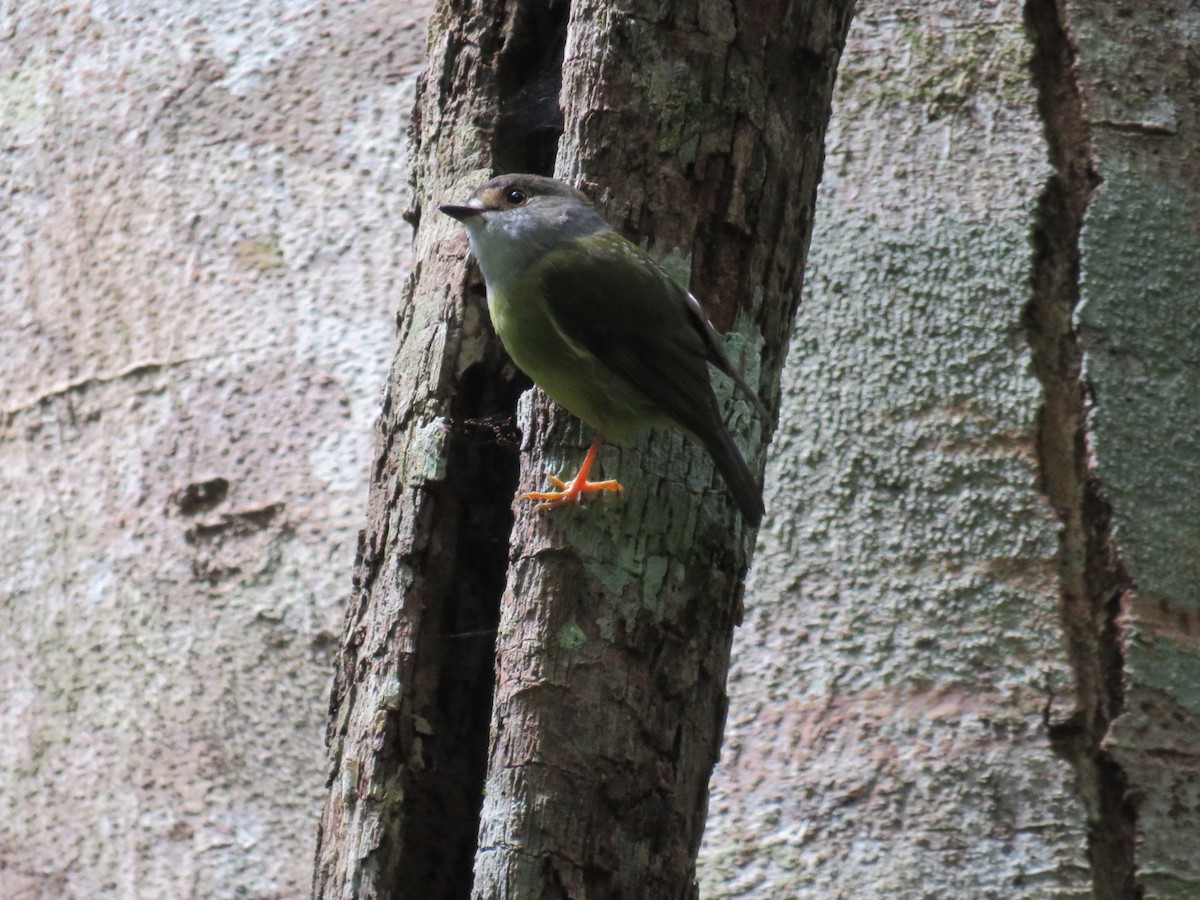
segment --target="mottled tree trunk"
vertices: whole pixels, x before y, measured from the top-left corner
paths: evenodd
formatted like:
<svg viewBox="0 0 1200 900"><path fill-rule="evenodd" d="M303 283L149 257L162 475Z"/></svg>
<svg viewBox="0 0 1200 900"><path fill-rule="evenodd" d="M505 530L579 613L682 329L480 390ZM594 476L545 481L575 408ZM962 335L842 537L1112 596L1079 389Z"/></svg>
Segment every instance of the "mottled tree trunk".
<svg viewBox="0 0 1200 900"><path fill-rule="evenodd" d="M322 822L315 886L318 896L461 897L471 883L470 856L479 830L473 892L480 897L691 896L694 859L705 817L707 780L719 746L729 645L752 542L703 452L672 433L652 433L630 450L606 449L601 464L626 483L626 495L546 516L510 508L518 483L511 419L522 387L489 331L478 284L468 278L459 226L430 212L436 203L459 198L491 171L548 171L560 129L557 173L592 190L616 226L673 262L730 337L729 352L768 397L773 396L800 287L833 78L850 13L849 1L779 6L746 2L717 10L706 4L480 4L468 10L443 2L435 14L416 130L417 261L399 323L400 340L380 426L378 459L333 699L329 797ZM520 407L522 489L541 483L541 470L571 467L589 438L566 414L531 393ZM751 458L760 464L768 428L741 403L726 406ZM499 676L487 750L494 653Z"/></svg>
<svg viewBox="0 0 1200 900"><path fill-rule="evenodd" d="M725 680L733 625L739 620L750 541L704 454L677 435L659 431L628 449L608 448L603 457L607 474L621 474L627 490L621 501L550 517L519 510L498 638L499 673L474 893L479 898L692 897L694 864L707 810L707 781L718 752L725 711ZM563 71L565 130L556 168L563 178L582 174L615 226L677 265L727 337L730 354L767 396L773 397L800 289L833 79L850 14L849 3L760 4L625 4L578 2L572 6ZM542 461L569 468L588 438L562 411L542 401L521 408L527 449L521 487L532 490L541 480ZM766 430L741 403L730 411L752 459L761 464Z"/></svg>
<svg viewBox="0 0 1200 900"><path fill-rule="evenodd" d="M1070 284L1062 299L1072 314L1068 347L1076 378L1074 463L1077 501L1067 505L1067 560L1079 563L1073 581L1064 574L1065 622L1078 681L1079 714L1055 728L1056 745L1075 768L1087 810L1095 896L1105 898L1200 896L1200 858L1195 851L1200 828L1200 660L1195 639L1200 622L1200 207L1200 83L1196 81L1198 12L1188 0L1162 0L1134 5L1052 2L1031 3L1048 33L1058 29L1070 69L1058 70L1075 95L1043 95L1048 130L1076 248L1061 260Z"/></svg>
<svg viewBox="0 0 1200 900"><path fill-rule="evenodd" d="M280 3L234 0L200 3L0 3L0 615L0 898L296 898L311 884L315 815L321 805L328 681L342 620L372 453L370 431L392 344L390 310L408 269L410 230L394 211L405 198L403 125L411 106L430 2Z"/></svg>
<svg viewBox="0 0 1200 900"><path fill-rule="evenodd" d="M398 342L380 416L366 530L360 535L354 586L335 674L329 728L329 792L319 830L313 893L321 897L454 897L468 892L492 687L494 633L511 523L510 501L516 480L516 444L511 434L511 411L522 386L489 328L480 283L469 279L460 226L435 212L437 202L460 197L493 170L496 112L519 61L515 45L531 36L524 8L495 0L463 11L458 3L440 2L431 19L427 68L420 82L413 126L414 267L397 315Z"/></svg>
<svg viewBox="0 0 1200 900"><path fill-rule="evenodd" d="M700 865L706 895L716 897L1200 897L1197 664L1197 549L1200 545L1200 264L1195 3L932 2L906 7L867 0L860 5L839 78L808 283L785 376L780 425L768 470L769 510L733 658L729 724Z"/></svg>

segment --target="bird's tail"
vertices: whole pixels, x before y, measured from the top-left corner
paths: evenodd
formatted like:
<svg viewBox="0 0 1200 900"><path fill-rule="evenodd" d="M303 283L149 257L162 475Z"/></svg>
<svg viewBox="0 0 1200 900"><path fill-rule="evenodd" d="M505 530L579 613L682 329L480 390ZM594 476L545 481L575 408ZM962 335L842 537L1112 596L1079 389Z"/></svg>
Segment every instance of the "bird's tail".
<svg viewBox="0 0 1200 900"><path fill-rule="evenodd" d="M765 512L761 488L727 429L721 426L701 440L723 477L747 523L755 528L760 524Z"/></svg>

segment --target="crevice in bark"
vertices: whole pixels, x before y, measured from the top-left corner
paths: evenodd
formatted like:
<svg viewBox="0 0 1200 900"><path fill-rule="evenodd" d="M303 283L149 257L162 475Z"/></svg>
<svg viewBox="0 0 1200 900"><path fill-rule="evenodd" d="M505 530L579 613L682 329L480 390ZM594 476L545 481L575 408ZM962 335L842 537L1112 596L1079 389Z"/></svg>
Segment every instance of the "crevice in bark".
<svg viewBox="0 0 1200 900"><path fill-rule="evenodd" d="M1077 711L1065 721L1048 724L1051 747L1072 765L1088 812L1089 854L1096 898L1136 898L1142 895L1136 872L1137 813L1124 772L1103 741L1124 703L1124 649L1119 617L1132 586L1112 540L1112 513L1091 465L1088 425L1089 388L1082 376L1082 348L1072 322L1080 296L1080 240L1086 210L1100 181L1094 164L1090 131L1076 74L1074 50L1057 0L1027 0L1023 14L1035 46L1031 64L1053 172L1040 198L1034 244L1032 297L1024 313L1034 366L1045 393L1037 433L1040 485L1062 521L1059 555L1063 625L1076 683Z"/></svg>
<svg viewBox="0 0 1200 900"><path fill-rule="evenodd" d="M394 371L382 406L367 528L359 537L353 592L331 695L329 796L318 834L314 889L315 896L404 897L456 900L470 896L488 750L495 663L495 635L507 574L513 498L519 475L515 406L530 382L509 363L488 323L479 274L464 273L457 248L441 242L418 258L397 318L399 365L419 366L437 379L409 397L397 385L411 384ZM570 3L565 0L498 0L469 6L441 0L433 22L450 32L430 56L411 124L413 197L439 201L455 173L490 168L550 173L562 127L557 99ZM430 327L411 311L430 302L438 303L438 333L414 339L409 329ZM446 161L444 136L453 131L473 134L458 158ZM404 216L418 231L427 225L419 200ZM414 296L419 291L443 292L436 297ZM425 441L413 429L438 434ZM443 295L462 287L464 298Z"/></svg>
<svg viewBox="0 0 1200 900"><path fill-rule="evenodd" d="M404 834L399 855L385 883L405 890L394 895L439 898L468 898L487 758L489 721L494 680L494 641L507 565L508 535L512 526L511 502L518 475L518 442L513 431L512 411L526 382L505 371L502 359L488 359L469 368L462 376L451 404L446 472L458 483L441 492L439 516L453 528L434 527L426 563L426 610L417 653L426 664L413 671L414 715L412 748L420 754L405 761L416 769L403 795Z"/></svg>
<svg viewBox="0 0 1200 900"><path fill-rule="evenodd" d="M559 138L563 132L564 118L559 99L570 0L538 0L517 4L504 30L504 40L497 71L499 110L493 143L493 154L498 173L519 172L553 175Z"/></svg>
<svg viewBox="0 0 1200 900"><path fill-rule="evenodd" d="M402 833L381 880L398 897L469 898L488 755L495 662L495 636L507 574L513 498L519 479L519 435L516 429L516 402L531 383L509 363L489 325L484 324L486 350L456 379L449 402L446 476L432 505L438 520L422 530L430 535L409 596L424 605L411 681L412 713L408 739L399 745L410 748L400 814ZM562 122L558 99L569 2L562 0L514 3L498 35L494 64L496 113L490 124L494 170L552 174ZM467 286L482 314L483 287L476 272Z"/></svg>

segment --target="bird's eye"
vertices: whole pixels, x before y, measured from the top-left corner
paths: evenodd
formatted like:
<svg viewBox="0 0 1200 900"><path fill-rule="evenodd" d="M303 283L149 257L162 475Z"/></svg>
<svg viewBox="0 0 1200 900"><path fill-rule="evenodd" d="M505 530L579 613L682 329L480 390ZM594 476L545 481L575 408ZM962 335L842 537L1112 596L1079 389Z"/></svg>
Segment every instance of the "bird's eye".
<svg viewBox="0 0 1200 900"><path fill-rule="evenodd" d="M527 197L524 191L516 188L512 188L507 191L505 197L507 202L513 206L518 206L526 202Z"/></svg>

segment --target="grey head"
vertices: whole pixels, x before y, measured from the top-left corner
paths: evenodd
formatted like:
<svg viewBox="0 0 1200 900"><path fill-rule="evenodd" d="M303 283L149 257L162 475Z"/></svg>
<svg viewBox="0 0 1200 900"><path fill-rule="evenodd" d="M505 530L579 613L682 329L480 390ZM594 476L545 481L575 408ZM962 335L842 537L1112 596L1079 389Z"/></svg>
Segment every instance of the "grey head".
<svg viewBox="0 0 1200 900"><path fill-rule="evenodd" d="M495 177L477 189L464 205L442 205L439 210L462 222L467 229L472 249L489 283L500 277L504 272L522 268L566 242L610 229L584 194L561 181L543 176L527 174L510 174Z"/></svg>

